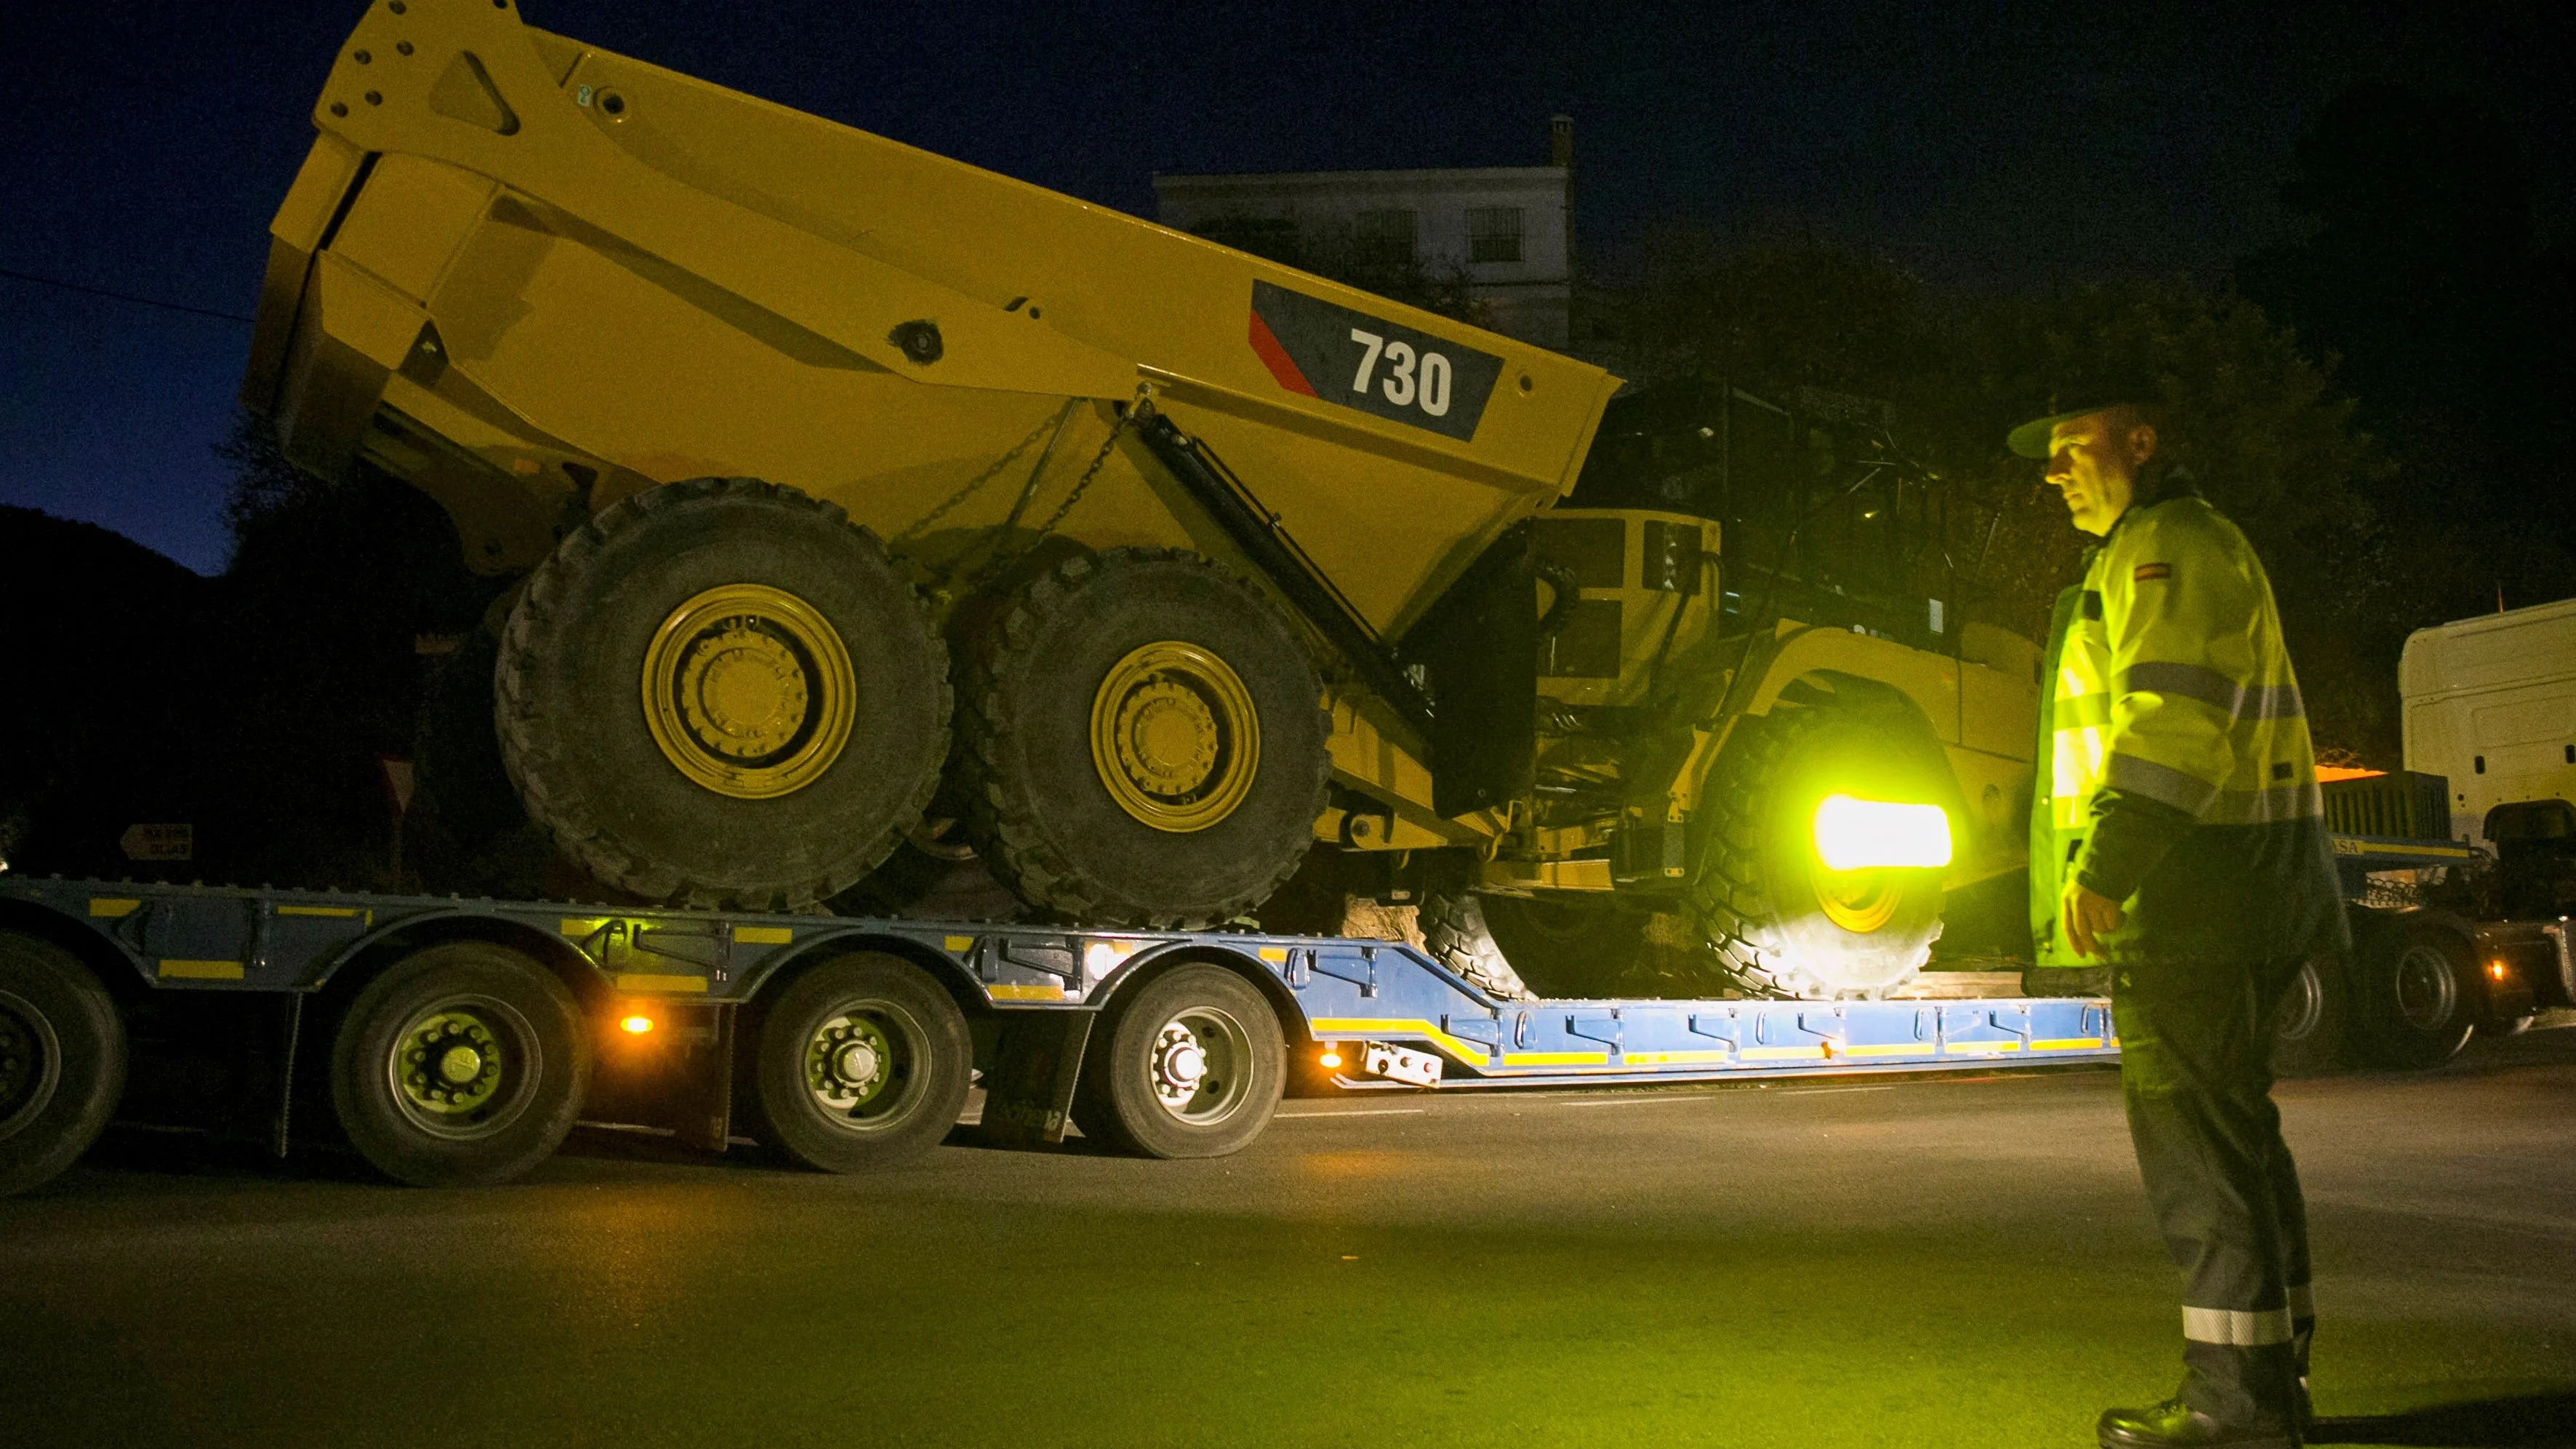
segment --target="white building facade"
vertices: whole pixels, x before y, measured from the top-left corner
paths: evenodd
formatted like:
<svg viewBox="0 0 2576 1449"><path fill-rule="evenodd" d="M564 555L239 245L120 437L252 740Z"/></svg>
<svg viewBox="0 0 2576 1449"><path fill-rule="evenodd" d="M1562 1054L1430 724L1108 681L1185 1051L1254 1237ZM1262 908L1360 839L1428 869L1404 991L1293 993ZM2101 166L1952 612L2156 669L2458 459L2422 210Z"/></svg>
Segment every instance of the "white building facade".
<svg viewBox="0 0 2576 1449"><path fill-rule="evenodd" d="M1411 271L1439 283L1453 278L1488 315L1494 331L1561 352L1570 344L1570 120L1558 116L1552 125L1550 166L1218 175L1157 174L1154 179L1160 223L1258 254L1328 272Z"/></svg>

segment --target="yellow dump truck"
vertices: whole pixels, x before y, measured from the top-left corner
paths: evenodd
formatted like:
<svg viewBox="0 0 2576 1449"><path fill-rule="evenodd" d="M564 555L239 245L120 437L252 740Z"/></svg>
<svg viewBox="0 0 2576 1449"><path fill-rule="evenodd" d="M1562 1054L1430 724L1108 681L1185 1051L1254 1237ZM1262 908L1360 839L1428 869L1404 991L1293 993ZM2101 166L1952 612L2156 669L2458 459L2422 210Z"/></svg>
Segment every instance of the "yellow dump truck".
<svg viewBox="0 0 2576 1449"><path fill-rule="evenodd" d="M1912 973L1937 925L1943 890L2018 864L2009 804L2028 768L2029 679L1893 636L1727 615L1718 590L1719 525L1705 508L1562 509L1619 381L1590 365L525 25L510 0L376 0L340 51L313 114L320 133L277 216L244 396L297 465L328 478L389 474L443 504L471 568L503 580L493 692L501 755L528 813L591 877L639 898L705 906L804 907L850 887L920 826L944 778L974 848L1027 904L1069 920L1167 926L1222 921L1260 906L1318 843L1379 863L1384 895L1440 885L1444 900L1687 905L1751 985L1870 993ZM1816 851L1828 795L1860 810L1830 868ZM1468 921L1452 920L1451 956L1501 986ZM1931 805L1941 840L1898 841Z"/></svg>

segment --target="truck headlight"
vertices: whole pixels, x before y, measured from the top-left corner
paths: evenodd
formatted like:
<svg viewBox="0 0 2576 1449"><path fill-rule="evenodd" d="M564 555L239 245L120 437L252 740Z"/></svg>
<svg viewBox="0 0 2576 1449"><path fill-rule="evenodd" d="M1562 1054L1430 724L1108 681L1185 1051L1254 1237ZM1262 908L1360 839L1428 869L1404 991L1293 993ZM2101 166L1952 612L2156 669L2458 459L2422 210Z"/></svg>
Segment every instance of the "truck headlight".
<svg viewBox="0 0 2576 1449"><path fill-rule="evenodd" d="M1813 820L1813 837L1817 854L1830 870L1843 871L1890 867L1925 868L1948 866L1954 852L1946 813L1936 805L1869 801L1838 793L1827 797L1818 807Z"/></svg>

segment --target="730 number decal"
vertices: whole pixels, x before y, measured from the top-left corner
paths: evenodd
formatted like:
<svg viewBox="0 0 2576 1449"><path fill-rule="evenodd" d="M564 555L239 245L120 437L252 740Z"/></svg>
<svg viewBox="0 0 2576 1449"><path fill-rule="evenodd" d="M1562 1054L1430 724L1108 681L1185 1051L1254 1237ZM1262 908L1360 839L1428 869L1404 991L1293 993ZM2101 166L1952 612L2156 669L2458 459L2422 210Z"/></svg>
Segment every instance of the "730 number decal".
<svg viewBox="0 0 2576 1449"><path fill-rule="evenodd" d="M1249 343L1283 388L1462 440L1472 438L1501 369L1502 359L1492 354L1262 281L1254 282Z"/></svg>

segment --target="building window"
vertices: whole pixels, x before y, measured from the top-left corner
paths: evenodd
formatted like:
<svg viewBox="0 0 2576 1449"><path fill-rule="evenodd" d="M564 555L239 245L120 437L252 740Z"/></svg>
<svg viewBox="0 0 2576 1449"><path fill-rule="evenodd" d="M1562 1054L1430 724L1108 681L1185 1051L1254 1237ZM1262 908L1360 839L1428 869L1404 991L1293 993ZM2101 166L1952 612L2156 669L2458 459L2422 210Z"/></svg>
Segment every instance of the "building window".
<svg viewBox="0 0 2576 1449"><path fill-rule="evenodd" d="M1360 210L1355 217L1353 261L1363 266L1410 267L1417 259L1416 213L1410 209Z"/></svg>
<svg viewBox="0 0 2576 1449"><path fill-rule="evenodd" d="M1516 207L1482 207L1468 209L1469 260L1474 263L1513 263L1523 261L1523 210Z"/></svg>

